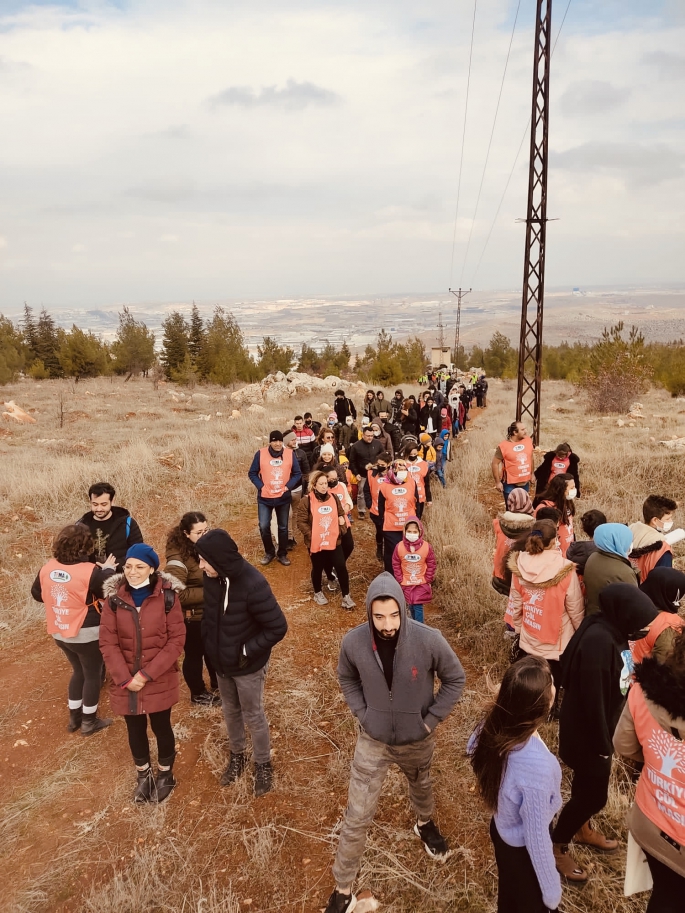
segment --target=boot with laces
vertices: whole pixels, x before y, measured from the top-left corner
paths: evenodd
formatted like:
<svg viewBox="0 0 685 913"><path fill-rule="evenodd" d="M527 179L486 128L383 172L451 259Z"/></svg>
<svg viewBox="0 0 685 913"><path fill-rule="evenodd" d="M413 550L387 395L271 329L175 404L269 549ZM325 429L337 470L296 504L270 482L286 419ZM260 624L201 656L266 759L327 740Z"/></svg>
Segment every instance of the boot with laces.
<svg viewBox="0 0 685 913"><path fill-rule="evenodd" d="M228 765L221 777L220 782L220 786L228 786L232 784L242 775L246 768L247 764L246 754L242 753L231 753Z"/></svg>
<svg viewBox="0 0 685 913"><path fill-rule="evenodd" d="M273 769L270 761L262 764L255 764L254 781L254 793L255 797L259 797L271 791L273 787Z"/></svg>

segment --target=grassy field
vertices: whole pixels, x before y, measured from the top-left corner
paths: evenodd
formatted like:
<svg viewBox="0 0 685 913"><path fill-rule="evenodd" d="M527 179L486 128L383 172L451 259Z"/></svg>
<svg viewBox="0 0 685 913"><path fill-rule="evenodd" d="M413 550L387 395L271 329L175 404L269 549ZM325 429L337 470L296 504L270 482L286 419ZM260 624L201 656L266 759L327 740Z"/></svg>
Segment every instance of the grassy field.
<svg viewBox="0 0 685 913"><path fill-rule="evenodd" d="M349 563L357 612L343 613L335 596L326 608L313 604L306 555L296 547L291 568L269 567L265 572L289 620L289 635L273 653L266 698L273 736L276 790L259 801L253 798L249 778L226 791L216 779L227 758L221 711L192 708L185 692L173 715L178 741L178 788L165 807L137 809L129 801L134 778L122 720L91 740L65 733L67 666L44 631L43 609L28 596L32 580L48 554L53 532L85 511L88 484L106 478L117 487L117 502L131 509L149 542L163 553L166 530L189 508L205 510L211 523L229 529L250 561L261 555L253 490L245 475L251 456L272 427L286 428L294 412L309 408L320 420L327 412L318 396L270 408L270 414L233 418L225 391L203 388L204 399L173 401L168 387L141 380L24 383L3 388L3 397L33 412L36 425L0 424L0 577L2 581L0 751L3 790L0 799L0 909L21 913L90 913L287 911L320 911L331 888L330 867L346 793L355 726L336 685L335 667L341 635L361 619L365 588L378 571L369 521L353 525L356 548ZM466 740L507 660L502 631L503 600L491 588L492 519L500 504L488 471L492 453L513 416L514 386L492 381L488 409L475 416L472 429L456 443L446 491L439 490L427 515L428 535L438 555L438 586L426 620L442 630L464 662L468 677L464 700L440 729L434 769L439 823L457 852L444 868L431 865L411 831L412 818L401 776L390 774L370 836L358 886L372 888L388 911L493 911L495 876L487 824L464 753ZM643 399L645 419L619 428L615 418L590 417L568 385L548 382L543 393L543 448L567 439L582 458L582 510L598 506L615 522L639 519L642 499L651 491L677 497L682 488L682 457L651 441L685 435L685 404L656 391ZM577 856L593 865L593 877L585 889L565 889L562 911L644 911L645 901L622 898L624 854L602 859L580 850ZM625 838L622 821L632 790L620 763L616 763L611 799L599 823L612 833ZM684 549L676 546L677 564L685 568ZM553 747L554 726L543 733Z"/></svg>

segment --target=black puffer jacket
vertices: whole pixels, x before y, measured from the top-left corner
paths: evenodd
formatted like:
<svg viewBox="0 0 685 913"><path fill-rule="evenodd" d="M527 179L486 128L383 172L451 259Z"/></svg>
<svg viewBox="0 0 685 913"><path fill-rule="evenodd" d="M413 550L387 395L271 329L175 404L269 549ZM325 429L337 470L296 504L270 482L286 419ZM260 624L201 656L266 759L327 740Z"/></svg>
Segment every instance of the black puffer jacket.
<svg viewBox="0 0 685 913"><path fill-rule="evenodd" d="M204 573L204 613L202 623L202 634L205 653L218 673L227 676L242 676L258 671L268 662L272 647L283 639L287 631L287 621L265 577L239 554L237 545L223 529L210 530L196 542L196 550L218 573L220 577L210 577Z"/></svg>

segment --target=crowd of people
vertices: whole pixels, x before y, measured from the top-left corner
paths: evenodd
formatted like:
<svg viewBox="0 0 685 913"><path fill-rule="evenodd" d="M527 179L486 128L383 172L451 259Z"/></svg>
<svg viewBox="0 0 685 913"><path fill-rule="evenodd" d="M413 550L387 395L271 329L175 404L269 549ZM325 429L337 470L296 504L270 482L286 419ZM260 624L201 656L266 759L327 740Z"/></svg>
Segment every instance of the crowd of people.
<svg viewBox="0 0 685 913"><path fill-rule="evenodd" d="M628 823L630 839L644 853L653 882L649 913L681 910L685 876L685 636L678 609L685 594L685 574L673 568L672 547L685 533L672 527L677 503L664 495L649 494L640 521L627 525L610 521L597 507L584 511L579 523L587 539L576 540L576 502L581 492L580 459L565 441L544 456L536 470L534 446L522 422L513 422L492 458L492 473L505 505L494 522L493 588L504 597L504 626L512 661L490 706L476 724L467 747L482 800L492 815L490 830L498 871L499 913L539 913L559 907L563 882L581 884L589 878L570 845L584 845L603 854L617 852L619 841L602 833L592 820L606 805L614 751L632 760L638 784ZM258 527L265 552L260 563L288 565L299 542L308 553L314 602L323 607L338 590L342 610L354 611L348 563L355 549L353 527L369 518L374 525L375 559L384 567L365 593L366 619L342 637L337 680L358 727L345 812L332 872L335 884L326 913L351 913L356 904L354 885L386 773L395 764L404 774L416 820L413 830L431 859L444 863L452 853L435 820L431 767L437 725L448 717L465 689L465 670L444 635L423 622L439 563L423 524L432 500L431 484L446 485L445 465L453 440L469 421L465 386L453 408L451 377L436 376L419 400L398 390L388 402L381 391L368 391L359 409L339 390L331 413L322 424L305 412L256 451L247 474L256 490ZM106 667L111 712L124 717L136 778L133 799L139 805L164 802L174 789L175 739L170 715L180 693L178 661L193 704L222 707L230 751L220 785L229 787L248 771L247 732L251 737L255 797L274 788L269 725L264 708L264 691L271 650L287 635L287 620L265 576L244 558L226 530L211 529L202 511L187 512L167 534L164 564L107 482L89 488L90 511L55 536L52 557L37 574L31 595L45 604L48 631L71 665L67 729L89 738L113 723L97 714ZM538 733L542 724L559 722L559 756L572 772L571 797L562 808L560 764ZM148 724L157 743L157 770L152 765Z"/></svg>

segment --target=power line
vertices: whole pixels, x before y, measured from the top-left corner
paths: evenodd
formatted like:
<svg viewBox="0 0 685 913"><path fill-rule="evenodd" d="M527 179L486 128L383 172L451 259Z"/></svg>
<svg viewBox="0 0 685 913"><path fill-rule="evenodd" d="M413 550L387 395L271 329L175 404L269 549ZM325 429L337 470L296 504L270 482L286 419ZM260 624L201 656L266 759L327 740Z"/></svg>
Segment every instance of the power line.
<svg viewBox="0 0 685 913"><path fill-rule="evenodd" d="M522 139L520 143L510 172L487 236L486 241L477 264L472 280L472 284L474 283L491 237L512 177L518 161L519 156L530 127L531 121L529 117ZM571 5L572 0L568 0L568 2L552 48L551 54L553 55Z"/></svg>
<svg viewBox="0 0 685 913"><path fill-rule="evenodd" d="M478 0L474 0L474 5L471 36L466 93L464 117L458 183L457 196L454 225L452 251L450 273L450 287L452 283L456 238L461 183L465 142L470 84L472 58L474 39L477 4Z"/></svg>
<svg viewBox="0 0 685 913"><path fill-rule="evenodd" d="M521 0L518 0L518 3L514 20L509 44L500 88L490 137L478 191L477 198L466 247L460 278L460 286L464 273L468 257L473 230L476 219L485 176L495 131L499 109L503 92L504 84L512 47L514 35L521 3Z"/></svg>

